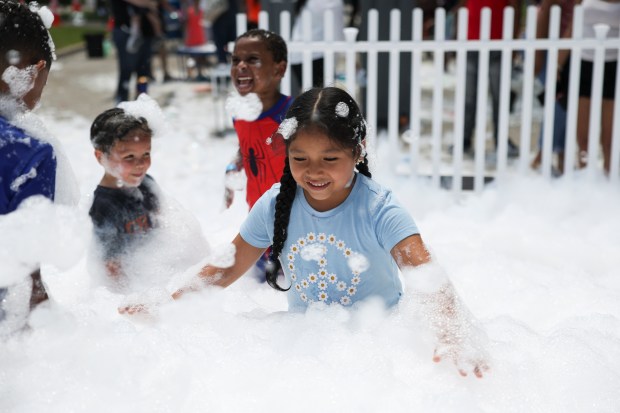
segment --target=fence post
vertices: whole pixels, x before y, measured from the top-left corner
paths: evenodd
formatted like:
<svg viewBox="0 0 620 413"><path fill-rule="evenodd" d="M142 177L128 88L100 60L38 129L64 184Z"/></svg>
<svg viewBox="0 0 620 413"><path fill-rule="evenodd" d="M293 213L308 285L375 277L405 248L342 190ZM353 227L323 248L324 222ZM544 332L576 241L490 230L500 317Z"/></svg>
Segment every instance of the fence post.
<svg viewBox="0 0 620 413"><path fill-rule="evenodd" d="M576 140L577 120L579 91L579 87L581 64L581 47L579 43L574 43L571 49L570 74L568 94L568 100L566 134L565 154L564 177L568 179L573 175L573 170L575 166ZM576 5L574 9L573 20L573 26L572 40L581 40L583 35L583 10L581 5Z"/></svg>
<svg viewBox="0 0 620 413"><path fill-rule="evenodd" d="M388 99L388 139L390 151L390 164L393 166L397 165L396 159L398 151L399 129L399 94L400 68L400 50L390 50L389 55L389 76L388 87L390 92ZM401 11L393 8L390 12L390 41L396 43L400 41L401 23Z"/></svg>
<svg viewBox="0 0 620 413"><path fill-rule="evenodd" d="M367 109L366 118L371 127L368 133L370 139L368 143L371 148L376 148L377 128L377 97L378 93L377 89L378 81L378 53L376 49L372 48L368 51L367 58L367 76L366 111ZM378 41L379 35L378 21L379 19L379 13L375 8L368 11L368 42L374 44Z"/></svg>
<svg viewBox="0 0 620 413"><path fill-rule="evenodd" d="M455 104L454 138L452 154L453 158L453 169L452 188L458 195L462 190L462 182L464 123L465 97L466 65L467 55L468 51L460 46L457 50L456 65L456 78ZM458 27L457 40L463 43L467 41L468 19L468 9L463 7L458 10Z"/></svg>
<svg viewBox="0 0 620 413"><path fill-rule="evenodd" d="M531 146L531 129L533 98L534 57L535 50L529 47L525 49L523 67L523 79L522 106L520 147L518 172L524 176L529 167L529 150ZM529 6L527 9L526 32L526 39L528 43L535 42L536 34L536 24L537 10L535 6Z"/></svg>
<svg viewBox="0 0 620 413"><path fill-rule="evenodd" d="M433 165L432 172L432 185L436 187L440 187L441 170L440 172L443 125L443 77L445 56L445 52L442 48L434 51L434 70L436 75L434 79L433 96L433 113L432 117L433 121L432 128L432 161ZM436 41L441 42L445 41L445 9L439 6L435 11L435 37Z"/></svg>
<svg viewBox="0 0 620 413"><path fill-rule="evenodd" d="M551 179L551 170L553 150L554 120L555 115L556 93L557 67L558 51L557 46L549 46L546 56L545 98L544 103L544 113L542 149L542 163L541 165L543 178ZM551 8L549 31L548 36L549 40L556 40L559 38L560 24L560 7L554 4Z"/></svg>
<svg viewBox="0 0 620 413"><path fill-rule="evenodd" d="M614 107L613 124L612 135L611 150L610 169L609 173L610 181L614 184L618 183L620 168L620 103L615 103ZM617 65L616 78L616 84L615 95L616 99L620 98L620 65ZM620 40L618 43L618 56L620 56Z"/></svg>
<svg viewBox="0 0 620 413"><path fill-rule="evenodd" d="M410 126L409 124L410 131L409 135L410 139L410 172L412 177L417 177L419 173L419 158L421 127L420 118L421 96L421 87L420 76L413 75L411 81L410 106ZM412 39L414 43L411 58L411 66L413 74L415 69L421 67L421 58L422 52L420 48L415 46L422 41L423 17L423 11L419 8L415 8L412 12Z"/></svg>
<svg viewBox="0 0 620 413"><path fill-rule="evenodd" d="M510 87L513 49L505 45L501 51L500 99L498 126L498 138L496 150L497 165L496 178L501 181L505 173L507 164L508 142L509 136L508 132L509 126L510 96ZM514 29L514 9L511 7L505 7L503 15L503 30L502 37L504 41L512 40Z"/></svg>
<svg viewBox="0 0 620 413"><path fill-rule="evenodd" d="M346 88L351 96L355 97L356 85L356 53L354 47L348 47L345 58L345 76ZM358 33L358 29L353 27L348 27L344 29L345 41L349 44L355 44Z"/></svg>
<svg viewBox="0 0 620 413"><path fill-rule="evenodd" d="M301 90L304 91L312 87L313 81L312 53L314 51L311 44L312 42L312 18L310 10L304 10L301 15L302 23L302 34L304 45L304 49L302 53L302 79Z"/></svg>
<svg viewBox="0 0 620 413"><path fill-rule="evenodd" d="M485 157L486 135L488 98L489 78L489 56L490 50L486 47L480 49L478 53L477 94L476 111L475 138L473 143L475 148L474 187L475 192L479 193L483 190L485 167ZM491 13L489 8L483 8L481 14L481 22L479 39L480 43L488 43L490 36L490 23ZM468 94L472 91L466 91Z"/></svg>
<svg viewBox="0 0 620 413"><path fill-rule="evenodd" d="M593 66L593 74L590 105L590 114L588 136L588 150L587 171L588 176L593 177L595 173L596 164L599 152L601 128L601 110L602 100L603 72L605 63L604 58L605 49L601 43L596 45ZM602 24L595 24L594 28L596 39L600 41L605 39L610 26Z"/></svg>
<svg viewBox="0 0 620 413"><path fill-rule="evenodd" d="M279 18L280 34L287 45L290 41L291 35L291 21L290 12L286 10L280 12ZM287 64L287 69L282 80L281 85L281 92L285 95L291 96L292 90L292 79L290 59L288 59Z"/></svg>
<svg viewBox="0 0 620 413"><path fill-rule="evenodd" d="M323 75L324 83L322 86L327 85L332 85L334 82L335 65L334 60L334 51L330 49L324 51L324 71ZM335 18L333 10L329 9L324 12L324 41L331 45L335 38L334 27L334 18Z"/></svg>

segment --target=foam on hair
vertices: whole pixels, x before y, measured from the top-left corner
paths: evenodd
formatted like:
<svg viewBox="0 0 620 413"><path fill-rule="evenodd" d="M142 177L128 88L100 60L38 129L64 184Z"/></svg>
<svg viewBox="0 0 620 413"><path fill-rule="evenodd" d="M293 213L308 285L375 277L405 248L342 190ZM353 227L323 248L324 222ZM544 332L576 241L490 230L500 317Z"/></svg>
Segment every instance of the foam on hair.
<svg viewBox="0 0 620 413"><path fill-rule="evenodd" d="M94 148L108 154L114 143L122 139L131 131L136 130L140 130L150 135L154 134L148 124L147 120L143 117L137 117L129 114L121 108L113 108L105 111L96 117L91 127L90 134L90 139Z"/></svg>
<svg viewBox="0 0 620 413"><path fill-rule="evenodd" d="M53 44L49 33L39 14L35 11L38 7L37 3L31 2L32 8L25 4L10 0L0 0L0 73L10 66L17 66L22 67L34 64L41 60L45 61L49 70L54 56Z"/></svg>

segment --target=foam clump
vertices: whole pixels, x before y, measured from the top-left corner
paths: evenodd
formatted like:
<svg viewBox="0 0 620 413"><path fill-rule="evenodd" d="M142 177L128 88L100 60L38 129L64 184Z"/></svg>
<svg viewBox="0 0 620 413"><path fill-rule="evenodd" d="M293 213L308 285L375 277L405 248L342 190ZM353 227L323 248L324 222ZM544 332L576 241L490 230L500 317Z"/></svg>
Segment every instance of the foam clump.
<svg viewBox="0 0 620 413"><path fill-rule="evenodd" d="M167 125L163 111L155 99L144 93L141 93L135 101L127 101L119 103L117 107L122 109L127 113L137 118L141 117L147 120L149 126L153 132L153 137L157 137L166 134L167 130Z"/></svg>
<svg viewBox="0 0 620 413"><path fill-rule="evenodd" d="M243 96L234 91L229 94L226 100L225 105L226 112L231 116L236 119L248 121L254 121L259 117L263 110L262 102L256 93L249 93Z"/></svg>

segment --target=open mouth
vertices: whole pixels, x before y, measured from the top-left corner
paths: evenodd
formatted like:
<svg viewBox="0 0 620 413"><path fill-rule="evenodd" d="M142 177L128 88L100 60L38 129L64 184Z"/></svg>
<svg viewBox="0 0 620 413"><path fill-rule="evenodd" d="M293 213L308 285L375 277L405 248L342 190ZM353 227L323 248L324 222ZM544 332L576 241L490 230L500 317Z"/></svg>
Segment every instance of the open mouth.
<svg viewBox="0 0 620 413"><path fill-rule="evenodd" d="M241 90L246 91L251 89L253 85L253 79L250 77L237 77L237 88L240 92Z"/></svg>
<svg viewBox="0 0 620 413"><path fill-rule="evenodd" d="M331 182L320 182L316 181L312 182L310 181L306 181L308 187L314 190L322 190L326 188L330 183Z"/></svg>

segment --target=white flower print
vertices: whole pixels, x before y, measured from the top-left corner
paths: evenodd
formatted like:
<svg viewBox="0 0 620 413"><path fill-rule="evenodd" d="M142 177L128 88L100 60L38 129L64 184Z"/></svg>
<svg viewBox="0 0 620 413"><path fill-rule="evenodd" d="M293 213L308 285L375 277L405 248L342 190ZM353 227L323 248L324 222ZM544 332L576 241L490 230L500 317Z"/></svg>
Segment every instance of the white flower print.
<svg viewBox="0 0 620 413"><path fill-rule="evenodd" d="M357 294L357 290L362 281L361 274L368 268L357 265L351 265L352 260L359 254L347 246L344 240L340 239L334 234L308 232L305 236L298 238L290 247L286 257L288 261L285 268L289 271L291 282L300 299L308 305L316 300L328 303L338 303L342 305L351 305L356 300L352 297ZM350 272L339 278L335 272L330 272L329 263L327 257L328 253L334 253L339 250L347 260ZM299 255L304 274L299 273L302 269L294 264ZM314 283L316 287L312 287Z"/></svg>

